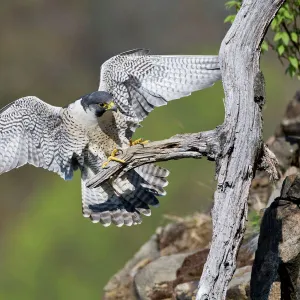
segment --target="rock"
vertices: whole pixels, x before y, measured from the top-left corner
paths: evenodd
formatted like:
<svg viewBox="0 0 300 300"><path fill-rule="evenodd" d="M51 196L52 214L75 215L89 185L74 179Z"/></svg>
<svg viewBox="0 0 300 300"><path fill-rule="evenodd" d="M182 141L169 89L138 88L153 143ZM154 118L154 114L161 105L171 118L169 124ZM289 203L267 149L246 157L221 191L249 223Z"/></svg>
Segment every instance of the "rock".
<svg viewBox="0 0 300 300"><path fill-rule="evenodd" d="M133 288L133 279L138 270L148 263L154 260L160 256L157 243L157 239L156 235L153 235L148 242L145 243L130 261L126 264L124 268L111 278L110 280L104 288L105 295L104 296L104 300L116 300L135 299L135 292Z"/></svg>
<svg viewBox="0 0 300 300"><path fill-rule="evenodd" d="M275 290L274 283L280 281L281 283L281 295L282 299L297 299L297 281L299 273L300 259L300 175L290 175L284 180L281 191L281 195L266 209L261 225L260 234L253 269L251 281L251 297L254 299L267 299L271 288Z"/></svg>
<svg viewBox="0 0 300 300"><path fill-rule="evenodd" d="M300 131L300 121L299 117L300 113L300 91L297 91L295 95L293 100L288 104L285 114L284 118L281 122L280 126L277 131L277 135L294 136L298 136Z"/></svg>
<svg viewBox="0 0 300 300"><path fill-rule="evenodd" d="M202 274L204 264L205 264L209 251L209 249L203 249L191 254L187 255L184 260L180 267L180 268L177 269L176 275L176 279L174 282L174 286L180 284L178 283L187 282L191 280L198 279L199 279Z"/></svg>
<svg viewBox="0 0 300 300"><path fill-rule="evenodd" d="M160 252L162 256L167 255L195 250L207 247L210 241L212 232L212 226L211 217L205 214L199 214L197 213L192 216L182 219L177 222L169 224L165 227L160 229L158 233L158 240Z"/></svg>
<svg viewBox="0 0 300 300"><path fill-rule="evenodd" d="M240 268L246 266L252 265L252 264L254 260L255 252L257 249L258 240L259 236L258 233L256 233L249 238L244 241L240 248L237 259L237 267Z"/></svg>
<svg viewBox="0 0 300 300"><path fill-rule="evenodd" d="M175 254L168 256L163 256L145 266L141 271L139 271L135 277L134 282L135 288L140 299L144 300L149 299L155 300L168 298L174 296L174 287L186 282L194 281L199 279L202 273L204 264L208 255L209 249L205 249L192 253Z"/></svg>
<svg viewBox="0 0 300 300"><path fill-rule="evenodd" d="M229 285L226 297L227 300L245 300L249 299L250 289L250 285L251 271L252 267L250 266L247 266L237 269Z"/></svg>
<svg viewBox="0 0 300 300"><path fill-rule="evenodd" d="M145 244L125 266L125 267L114 276L105 287L105 300L118 300L149 299L153 300L164 299L177 299L181 300L194 299L199 279L202 273L203 267L209 251L208 247L211 236L212 227L210 215L198 214L184 218L175 218L177 221L162 227L158 228L155 235ZM244 283L246 275L241 271L245 265L249 265L253 260L253 256L257 243L257 235L247 240L245 240L238 257L238 269L235 276L235 282L239 282L243 285L239 291L237 286L233 286L232 294L243 295L245 290ZM237 276L241 276L240 282Z"/></svg>
<svg viewBox="0 0 300 300"><path fill-rule="evenodd" d="M207 247L211 238L212 226L210 216L197 213L192 216L184 218L175 218L177 221L167 225L168 226L158 228L155 235L145 244L125 266L123 269L113 276L104 289L104 300L114 300L137 299L136 293L140 294L141 300L150 293L153 297L157 297L161 295L172 295L176 286L189 281L198 280L201 275L203 266L208 253L208 249L201 249ZM148 286L151 279L153 283L153 287L147 289L143 288L143 282L148 281ZM164 272L154 272L155 268L159 269L163 268ZM151 270L153 276L150 278L147 270Z"/></svg>
<svg viewBox="0 0 300 300"><path fill-rule="evenodd" d="M171 297L172 295L173 281L176 280L176 275L177 269L179 269L187 255L188 254L176 254L168 256L163 256L150 263L137 273L134 281L135 287L139 296L141 300L152 299L165 299L162 297Z"/></svg>
<svg viewBox="0 0 300 300"><path fill-rule="evenodd" d="M266 204L273 190L272 184L271 186L270 183L269 176L266 172L260 171L256 173L256 175L251 184L250 191L248 199L248 202L249 208L253 210L258 212L259 211L266 206Z"/></svg>
<svg viewBox="0 0 300 300"><path fill-rule="evenodd" d="M194 299L196 295L198 285L199 281L197 280L198 281L193 281L180 284L175 287L174 291L175 295L174 295L176 300L187 300Z"/></svg>

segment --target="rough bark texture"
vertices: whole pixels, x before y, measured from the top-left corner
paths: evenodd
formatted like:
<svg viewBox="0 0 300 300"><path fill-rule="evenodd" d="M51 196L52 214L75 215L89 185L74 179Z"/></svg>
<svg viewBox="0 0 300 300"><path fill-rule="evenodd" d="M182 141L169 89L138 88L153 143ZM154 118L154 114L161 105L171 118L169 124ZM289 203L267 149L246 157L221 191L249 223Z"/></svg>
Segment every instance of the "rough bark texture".
<svg viewBox="0 0 300 300"><path fill-rule="evenodd" d="M210 216L202 214L195 214L194 216L183 218L172 216L167 217L175 222L157 230L151 238L127 264L124 268L111 279L105 288L105 300L149 299L153 300L170 299L188 300L194 299L197 291L198 278L202 273L204 264L208 253L212 230L212 222ZM300 91L288 105L285 116L276 130L275 135L269 138L267 142L268 147L276 156L278 160L277 166L281 177L278 182L272 182L268 173L264 170L257 171L254 179L252 180L248 202L250 212L249 219L242 246L240 248L237 259L237 269L229 285L226 299L239 300L250 300L250 280L251 268L254 258L254 254L257 248L259 227L258 222L258 212L263 213L265 207L273 202L275 198L279 196L283 180L286 176L299 173L300 149L300 139L296 137L300 135ZM281 234L286 246L284 254L296 253L299 248L299 240L300 225L297 220L299 215L299 210L297 206L283 209L281 216L288 212L281 220L289 226L285 226L286 230L278 233L275 226L263 227L269 232L266 241ZM281 288L279 278L271 286L268 300L281 300ZM261 269L258 269L257 279L261 279L256 283L260 288L263 283L268 284L268 276L259 275ZM170 267L170 261L163 256L174 256L172 261L176 262ZM164 273L165 268L168 272L163 278L160 273ZM272 267L272 261L270 273L278 271ZM276 223L279 219L274 219L272 224ZM145 269L152 270L150 275ZM280 257L276 257L275 264ZM159 259L160 264L154 262ZM261 291L257 287L255 291ZM300 285L298 280L298 290Z"/></svg>
<svg viewBox="0 0 300 300"><path fill-rule="evenodd" d="M262 106L265 100L263 79L259 69L260 44L269 25L282 3L282 0L244 0L232 26L224 38L219 53L225 97L225 121L222 129L224 134L222 157L217 162L218 166L217 177L218 183L214 198L214 207L212 211L213 223L213 234L211 248L199 285L199 289L196 300L211 299L225 299L226 291L236 267L236 256L243 236L247 214L247 201L251 183L262 148Z"/></svg>

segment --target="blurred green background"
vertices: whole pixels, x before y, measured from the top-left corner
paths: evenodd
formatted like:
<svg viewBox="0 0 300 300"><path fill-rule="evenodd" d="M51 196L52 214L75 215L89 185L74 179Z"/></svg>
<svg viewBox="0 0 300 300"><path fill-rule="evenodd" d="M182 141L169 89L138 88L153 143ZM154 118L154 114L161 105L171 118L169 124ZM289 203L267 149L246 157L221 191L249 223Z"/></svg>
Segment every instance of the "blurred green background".
<svg viewBox="0 0 300 300"><path fill-rule="evenodd" d="M82 95L96 90L98 86L99 69L102 62L117 53L137 47L146 47L156 54L217 54L222 39L228 28L223 22L226 15L223 0L217 3L207 0L203 1L155 0L144 2L136 0L77 1L1 0L0 16L0 106L4 105L22 96L35 95L49 103L62 106L74 101ZM151 218L144 217L142 225L129 228L103 227L83 218L81 214L80 181L79 173L72 182L64 182L55 174L29 166L1 175L0 180L1 197L0 240L0 299L101 299L102 289L111 276L128 260L151 235L157 227L167 222L163 214L183 216L192 212L207 210L212 202L214 187L214 163L203 160L185 160L163 163L171 172L167 196L161 199L161 207L153 209ZM213 128L222 122L224 113L222 85L218 82L214 87L194 94L190 97L175 101L154 111L144 123L144 127L137 131L136 136L154 140L166 138L177 133L194 132ZM264 111L265 137L271 135L283 114L286 103L293 95L300 84L284 75L284 69L273 54L269 53L261 61L267 84L267 104Z"/></svg>

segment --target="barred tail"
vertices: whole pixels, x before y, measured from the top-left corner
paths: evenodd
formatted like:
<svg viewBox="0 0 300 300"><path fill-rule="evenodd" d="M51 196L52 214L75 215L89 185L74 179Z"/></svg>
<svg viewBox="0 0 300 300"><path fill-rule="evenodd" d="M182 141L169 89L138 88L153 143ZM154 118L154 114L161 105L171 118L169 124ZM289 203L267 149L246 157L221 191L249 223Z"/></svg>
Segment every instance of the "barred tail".
<svg viewBox="0 0 300 300"><path fill-rule="evenodd" d="M166 178L169 174L169 171L153 164L147 164L130 171L120 178L118 178L111 183L111 189L113 193L108 192L108 183L105 183L106 187L102 186L96 188L90 189L83 188L83 203L88 204L84 210L85 216L89 216L95 222L99 222L106 226L110 225L112 223L118 226L126 225L129 226L139 224L142 222L141 215L150 216L151 214L150 206L158 206L159 202L156 196L162 196L166 195L166 191L163 189L169 184ZM101 192L103 195L104 189L108 196L108 197L105 201L101 196ZM91 195L88 197L88 193L93 194L93 201ZM103 199L101 202L99 198Z"/></svg>

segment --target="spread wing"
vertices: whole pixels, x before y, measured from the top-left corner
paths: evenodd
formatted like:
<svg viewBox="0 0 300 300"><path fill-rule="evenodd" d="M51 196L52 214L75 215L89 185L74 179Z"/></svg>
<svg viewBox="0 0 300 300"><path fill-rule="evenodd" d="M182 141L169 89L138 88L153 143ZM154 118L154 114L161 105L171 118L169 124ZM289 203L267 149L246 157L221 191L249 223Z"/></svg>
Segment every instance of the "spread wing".
<svg viewBox="0 0 300 300"><path fill-rule="evenodd" d="M64 123L61 117L62 108L49 105L36 97L29 96L17 100L3 108L0 112L0 174L22 166L27 163L35 166L44 168L57 173L64 179L71 179L73 174L73 159L76 155L80 156L83 148L87 144L83 133L77 132L76 135L72 134L72 128L67 128Z"/></svg>
<svg viewBox="0 0 300 300"><path fill-rule="evenodd" d="M99 90L108 92L113 95L114 100L120 111L125 115L132 118L134 122L139 123L156 107L164 105L171 100L180 98L189 95L192 91L200 90L213 85L215 81L221 79L221 74L218 60L218 56L170 56L148 55L148 50L142 49L136 49L115 56L108 60L102 65Z"/></svg>

